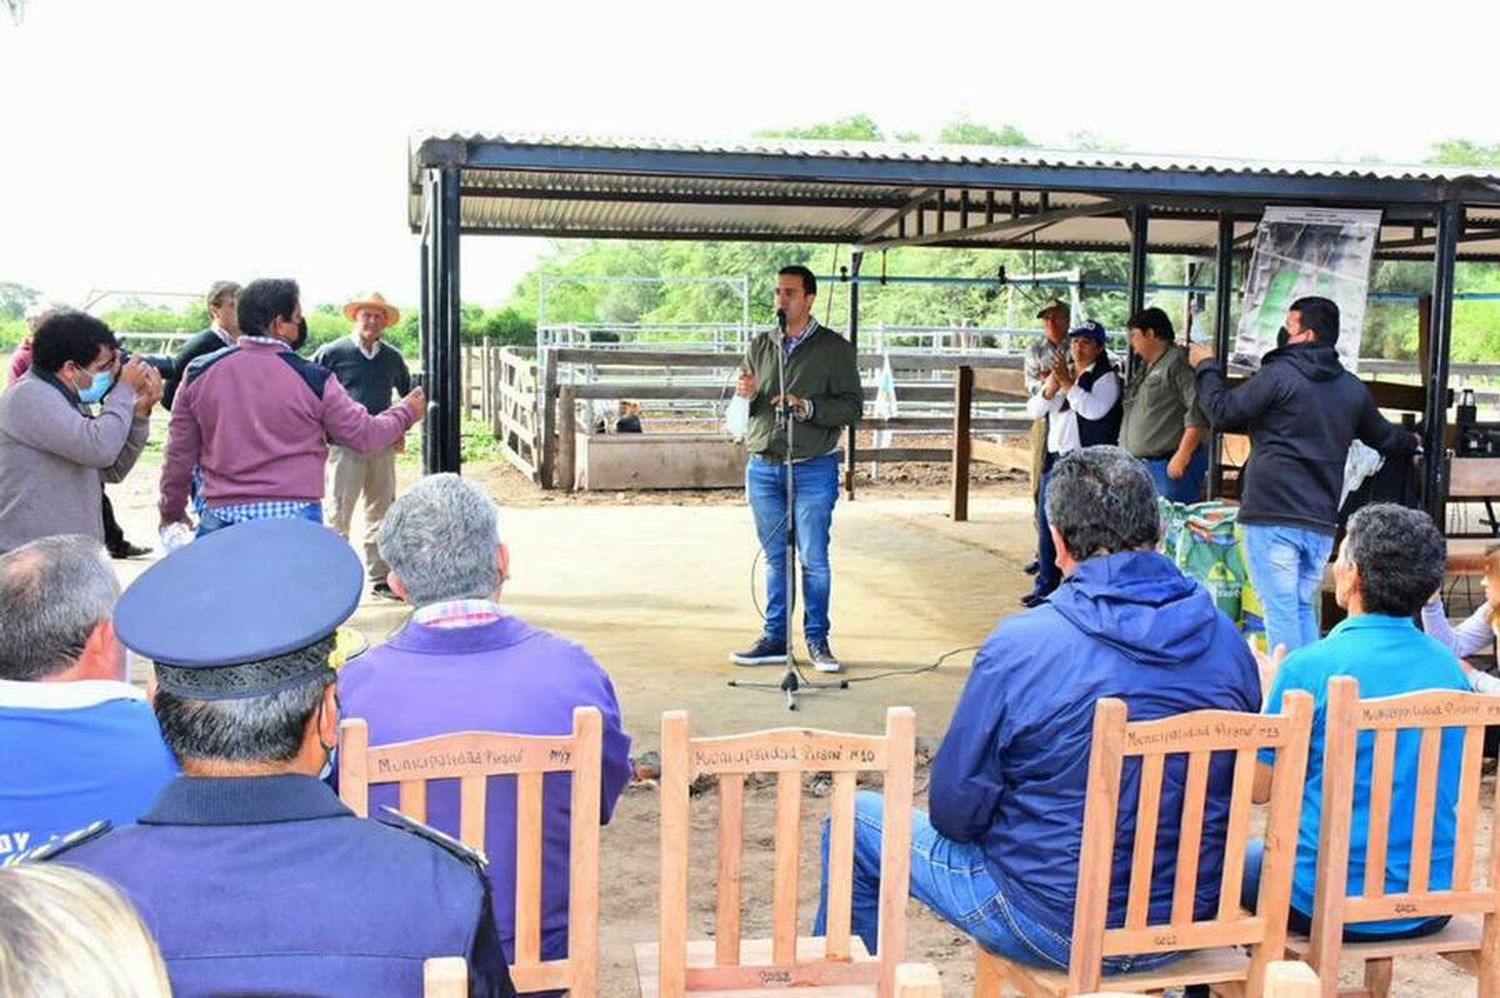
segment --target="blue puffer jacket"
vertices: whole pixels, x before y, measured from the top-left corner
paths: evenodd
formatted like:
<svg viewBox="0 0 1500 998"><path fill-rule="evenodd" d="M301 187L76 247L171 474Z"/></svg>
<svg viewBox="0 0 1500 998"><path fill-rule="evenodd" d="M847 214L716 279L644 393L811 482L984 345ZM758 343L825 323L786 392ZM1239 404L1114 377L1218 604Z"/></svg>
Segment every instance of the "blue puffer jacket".
<svg viewBox="0 0 1500 998"><path fill-rule="evenodd" d="M1010 901L1026 915L1065 937L1071 935L1094 706L1099 697L1118 697L1127 703L1131 720L1148 720L1204 708L1258 712L1261 698L1258 670L1247 645L1204 588L1156 552L1127 552L1087 559L1041 607L1003 619L982 646L931 771L930 804L933 826L951 840L981 843L990 873ZM1219 752L1211 763L1196 908L1198 917L1208 917L1217 904L1233 759ZM1187 757L1167 757L1151 905L1152 918L1165 919L1169 913ZM1124 770L1109 925L1123 923L1140 767L1131 761Z"/></svg>

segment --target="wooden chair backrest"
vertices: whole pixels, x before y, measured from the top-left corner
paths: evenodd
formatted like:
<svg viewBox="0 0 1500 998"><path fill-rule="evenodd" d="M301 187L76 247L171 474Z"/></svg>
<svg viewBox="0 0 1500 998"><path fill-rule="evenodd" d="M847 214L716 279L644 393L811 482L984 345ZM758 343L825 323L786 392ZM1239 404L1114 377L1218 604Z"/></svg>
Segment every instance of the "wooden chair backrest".
<svg viewBox="0 0 1500 998"><path fill-rule="evenodd" d="M1126 703L1110 697L1096 703L1073 936L1069 994L1099 990L1103 957L1239 945L1253 947L1247 993L1260 994L1267 964L1283 954L1313 707L1311 695L1295 690L1284 697L1279 716L1205 709L1147 722L1128 723ZM1213 918L1196 922L1194 912L1211 756L1219 751L1235 753L1218 910ZM1162 789L1167 757L1186 754L1186 776L1171 909L1167 923L1150 923L1149 912ZM1240 905L1257 750L1277 750L1257 914L1244 913ZM1106 930L1124 764L1127 758L1140 758L1139 791L1126 915L1123 927Z"/></svg>
<svg viewBox="0 0 1500 998"><path fill-rule="evenodd" d="M423 998L469 998L467 965L464 957L435 957L424 960L423 971Z"/></svg>
<svg viewBox="0 0 1500 998"><path fill-rule="evenodd" d="M515 776L517 787L515 952L510 974L518 992L569 988L572 998L590 998L597 993L598 962L599 860L602 751L602 715L596 707L577 707L573 713L573 731L565 736L534 736L472 731L370 747L367 721L354 717L340 725L339 795L359 816L368 817L370 785L399 783L399 812L420 821L426 821L427 780L457 778L460 785L460 839L474 850L484 850L486 802L489 777ZM543 780L546 773L571 773L571 810L568 957L564 960L541 961Z"/></svg>
<svg viewBox="0 0 1500 998"><path fill-rule="evenodd" d="M871 736L786 728L725 737L690 738L688 713L676 710L663 715L661 797L660 998L680 998L691 991L878 983L880 998L891 998L905 947L905 909L908 891L915 743L914 712L905 706L888 709L885 735ZM773 772L778 775L773 868L771 965L741 966L741 881L745 776L753 772ZM715 958L713 967L686 967L688 911L689 787L696 777L706 774L718 776L719 816ZM803 774L832 772L827 933L823 959L799 960L797 927ZM855 786L860 771L884 774L884 822L882 842L878 963L851 961L851 932Z"/></svg>
<svg viewBox="0 0 1500 998"><path fill-rule="evenodd" d="M1479 886L1474 875L1485 726L1500 723L1500 698L1469 692L1434 690L1360 701L1358 681L1345 675L1329 680L1322 804L1310 957L1313 968L1336 968L1345 923L1459 914L1487 914L1491 924L1500 910L1500 850L1490 847L1487 886ZM1420 734L1408 884L1405 892L1386 893L1386 875L1398 734L1406 729ZM1442 743L1445 728L1463 729L1451 885L1447 890L1431 890L1432 857ZM1358 740L1363 732L1375 733L1369 790L1369 820L1364 881L1359 897L1346 897ZM1500 801L1492 802L1492 818L1500 820Z"/></svg>

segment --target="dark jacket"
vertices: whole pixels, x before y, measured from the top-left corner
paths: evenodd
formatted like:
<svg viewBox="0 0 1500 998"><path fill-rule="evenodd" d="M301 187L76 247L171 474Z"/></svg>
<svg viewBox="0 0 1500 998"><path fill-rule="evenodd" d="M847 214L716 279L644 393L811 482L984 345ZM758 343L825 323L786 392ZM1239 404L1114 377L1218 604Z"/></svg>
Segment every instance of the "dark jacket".
<svg viewBox="0 0 1500 998"><path fill-rule="evenodd" d="M862 414L863 399L854 347L834 330L819 325L786 356L787 392L811 401L813 408L810 419L796 422L792 430L795 461L828 453L838 447L842 429L856 424ZM750 402L750 421L745 443L749 453L781 458L785 456L785 439L776 424L776 415L770 399L783 393L780 386L777 353L781 348L777 337L764 332L753 339L741 367L754 373L758 389Z"/></svg>
<svg viewBox="0 0 1500 998"><path fill-rule="evenodd" d="M225 348L227 344L221 339L212 326L191 336L173 357L173 374L164 381L162 401L163 408L171 409L178 389L182 383L190 363L197 358Z"/></svg>
<svg viewBox="0 0 1500 998"><path fill-rule="evenodd" d="M1104 416L1098 419L1088 419L1076 413L1080 446L1117 445L1123 416L1123 385L1114 405ZM1110 373L1118 373L1108 357L1102 351L1093 365L1077 377L1077 386L1086 392L1091 392L1098 379Z"/></svg>
<svg viewBox="0 0 1500 998"><path fill-rule="evenodd" d="M399 827L356 817L326 786L308 775L238 778L178 778L139 822L56 852L58 861L94 872L118 886L133 903L161 948L175 995L184 998L222 994L413 995L420 994L424 958L462 955L469 963L471 997L515 998L489 904L488 884L476 855L457 843L438 843L430 831L393 818Z"/></svg>
<svg viewBox="0 0 1500 998"><path fill-rule="evenodd" d="M951 840L981 844L989 872L1012 905L1065 938L1071 935L1095 701L1104 696L1124 699L1131 720L1149 720L1203 708L1253 712L1260 709L1260 682L1254 658L1232 623L1218 611L1208 592L1159 553L1141 551L1099 556L1084 561L1043 606L1003 619L981 647L931 770L929 800L934 828ZM1233 761L1221 752L1210 767L1195 911L1201 919L1216 910ZM1150 909L1153 922L1169 916L1186 765L1179 754L1166 765ZM1122 923L1133 844L1133 813L1122 807L1109 913L1111 927ZM1124 769L1120 801L1136 800L1139 763Z"/></svg>
<svg viewBox="0 0 1500 998"><path fill-rule="evenodd" d="M1282 524L1334 535L1347 455L1355 438L1384 453L1409 456L1415 449L1416 439L1381 416L1366 385L1342 366L1334 346L1314 341L1281 347L1264 355L1261 370L1231 392L1215 362L1206 359L1196 367L1199 406L1217 431L1249 432L1251 454L1241 476L1239 521L1252 524Z"/></svg>

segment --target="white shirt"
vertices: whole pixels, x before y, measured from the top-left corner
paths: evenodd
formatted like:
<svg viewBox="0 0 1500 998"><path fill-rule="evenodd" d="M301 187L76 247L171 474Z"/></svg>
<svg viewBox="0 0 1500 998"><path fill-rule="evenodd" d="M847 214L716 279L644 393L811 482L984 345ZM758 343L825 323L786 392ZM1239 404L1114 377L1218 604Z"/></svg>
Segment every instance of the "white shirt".
<svg viewBox="0 0 1500 998"><path fill-rule="evenodd" d="M234 337L221 327L215 322L211 327L216 336L227 346L234 346L236 342Z"/></svg>
<svg viewBox="0 0 1500 998"><path fill-rule="evenodd" d="M355 331L350 334L352 340L363 356L368 360L374 360L379 351L380 341L377 340L372 348L366 349L357 331Z"/></svg>
<svg viewBox="0 0 1500 998"><path fill-rule="evenodd" d="M1078 449L1080 445L1077 417L1092 420L1103 419L1120 399L1121 387L1118 373L1111 370L1094 380L1091 390L1086 391L1076 383L1065 393L1056 393L1049 401L1039 393L1028 398L1027 413L1034 418L1048 417L1048 433L1047 448L1049 452L1062 455Z"/></svg>

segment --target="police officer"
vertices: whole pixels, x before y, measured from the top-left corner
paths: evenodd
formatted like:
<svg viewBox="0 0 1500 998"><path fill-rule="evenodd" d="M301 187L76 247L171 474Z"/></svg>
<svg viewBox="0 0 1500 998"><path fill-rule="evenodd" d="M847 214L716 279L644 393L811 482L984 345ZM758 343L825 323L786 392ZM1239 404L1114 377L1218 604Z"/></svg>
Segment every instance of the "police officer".
<svg viewBox="0 0 1500 998"><path fill-rule="evenodd" d="M417 823L389 813L379 821L358 819L318 777L327 771L338 731L337 677L331 665L335 630L355 609L361 592L362 566L352 549L330 529L301 520L263 520L204 537L154 565L120 598L114 624L123 644L156 663L155 712L182 771L135 826L111 829L104 824L34 854L86 869L114 882L134 903L162 948L176 996L240 993L419 995L424 958L461 955L468 960L471 996L514 997L491 910L488 881L481 856Z"/></svg>

